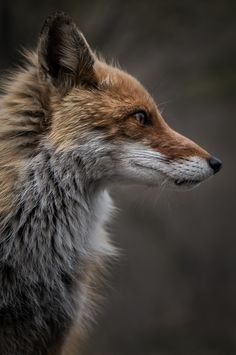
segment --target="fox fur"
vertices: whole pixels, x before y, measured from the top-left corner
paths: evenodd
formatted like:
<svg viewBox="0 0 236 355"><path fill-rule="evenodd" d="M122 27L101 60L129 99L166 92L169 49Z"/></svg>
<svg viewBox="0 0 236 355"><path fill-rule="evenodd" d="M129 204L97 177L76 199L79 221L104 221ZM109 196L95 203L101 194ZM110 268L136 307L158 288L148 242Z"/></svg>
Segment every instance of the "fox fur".
<svg viewBox="0 0 236 355"><path fill-rule="evenodd" d="M71 347L76 336L81 337L88 323L92 320L97 307L99 282L116 252L110 241L104 227L108 220L113 207L107 188L115 183L137 182L156 186L164 183L179 187L196 185L215 173L209 163L210 155L196 144L172 130L164 121L153 99L138 81L120 69L110 66L97 58L71 19L63 13L56 13L47 19L42 29L36 51L26 53L25 65L2 83L3 94L0 99L0 345L0 355L30 355L75 354Z"/></svg>

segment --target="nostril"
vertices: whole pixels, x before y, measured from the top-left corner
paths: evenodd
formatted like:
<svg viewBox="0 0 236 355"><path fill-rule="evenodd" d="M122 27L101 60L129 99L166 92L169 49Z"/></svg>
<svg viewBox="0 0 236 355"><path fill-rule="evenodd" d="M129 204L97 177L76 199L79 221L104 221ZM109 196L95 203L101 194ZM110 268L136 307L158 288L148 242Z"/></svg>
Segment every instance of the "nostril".
<svg viewBox="0 0 236 355"><path fill-rule="evenodd" d="M221 168L222 166L222 162L218 159L214 157L211 157L208 161L209 164L212 169L213 169L214 173L214 174L218 172Z"/></svg>

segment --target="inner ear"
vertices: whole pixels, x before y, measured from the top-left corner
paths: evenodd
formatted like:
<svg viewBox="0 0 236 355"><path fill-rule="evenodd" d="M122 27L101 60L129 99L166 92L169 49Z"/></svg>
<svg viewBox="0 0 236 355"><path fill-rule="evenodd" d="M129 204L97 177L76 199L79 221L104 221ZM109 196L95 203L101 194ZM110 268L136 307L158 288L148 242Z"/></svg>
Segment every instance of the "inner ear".
<svg viewBox="0 0 236 355"><path fill-rule="evenodd" d="M38 47L39 68L41 76L50 80L55 87L62 93L66 93L73 87L79 84L90 85L96 85L96 78L94 68L94 57L92 52L84 37L73 22L70 17L63 13L57 13L48 17L45 22L41 31Z"/></svg>

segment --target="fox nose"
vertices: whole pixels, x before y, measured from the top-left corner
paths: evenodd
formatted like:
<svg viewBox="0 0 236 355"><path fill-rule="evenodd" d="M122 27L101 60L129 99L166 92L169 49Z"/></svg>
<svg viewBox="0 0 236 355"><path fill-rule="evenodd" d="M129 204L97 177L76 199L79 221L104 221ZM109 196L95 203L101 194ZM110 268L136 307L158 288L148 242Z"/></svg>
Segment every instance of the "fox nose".
<svg viewBox="0 0 236 355"><path fill-rule="evenodd" d="M217 158L215 157L211 157L208 161L209 164L212 169L213 169L215 175L219 170L220 170L222 166L222 162Z"/></svg>

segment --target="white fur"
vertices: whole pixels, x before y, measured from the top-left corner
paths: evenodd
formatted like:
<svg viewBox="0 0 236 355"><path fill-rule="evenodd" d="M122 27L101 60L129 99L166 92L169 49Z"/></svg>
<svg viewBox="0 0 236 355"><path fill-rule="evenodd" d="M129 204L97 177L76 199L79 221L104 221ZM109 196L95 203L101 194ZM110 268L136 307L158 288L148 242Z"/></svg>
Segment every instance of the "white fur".
<svg viewBox="0 0 236 355"><path fill-rule="evenodd" d="M105 140L103 135L96 135L89 136L77 149L82 157L88 170L89 175L93 175L94 179L101 182L106 187L113 182L145 184L156 186L160 186L164 183L169 186L174 186L179 188L196 186L203 181L213 175L213 171L209 165L206 159L196 156L190 156L185 158L173 159L169 159L164 155L142 144L136 143L119 143L109 142Z"/></svg>
<svg viewBox="0 0 236 355"><path fill-rule="evenodd" d="M140 183L141 182L153 185L159 185L165 183L170 186L174 185L178 187L178 182L187 180L185 185L196 185L213 175L213 171L210 167L206 159L196 156L188 157L175 160L171 160L162 154L140 144L135 144L131 143L129 144L125 144L119 158L119 163L118 170L120 175L125 178L126 177L131 180L136 180ZM179 185L180 188L183 185Z"/></svg>

